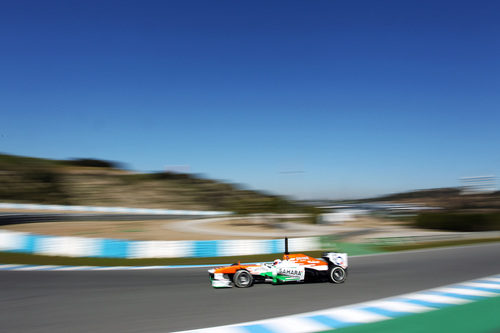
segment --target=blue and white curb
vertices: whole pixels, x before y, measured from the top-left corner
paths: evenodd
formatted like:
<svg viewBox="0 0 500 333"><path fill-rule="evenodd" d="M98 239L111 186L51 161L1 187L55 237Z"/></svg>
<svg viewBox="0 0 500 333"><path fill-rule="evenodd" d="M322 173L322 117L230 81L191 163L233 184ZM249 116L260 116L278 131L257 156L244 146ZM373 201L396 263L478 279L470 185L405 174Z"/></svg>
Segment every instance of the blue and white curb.
<svg viewBox="0 0 500 333"><path fill-rule="evenodd" d="M195 241L134 241L114 239L76 237L50 236L7 230L0 230L0 251L23 253L53 256L80 257L121 258L165 258L216 257L279 253L284 252L284 243L282 239L253 240L217 240ZM322 245L319 237L305 237L303 238L289 238L289 246L298 252L320 250Z"/></svg>
<svg viewBox="0 0 500 333"><path fill-rule="evenodd" d="M4 203L0 203L0 209L31 210L59 211L78 212L120 213L135 214L167 215L199 216L220 216L233 214L233 212L223 211L201 211L181 210L159 209L134 208L122 207L83 206L69 205L52 205L30 204Z"/></svg>
<svg viewBox="0 0 500 333"><path fill-rule="evenodd" d="M496 275L479 279L394 297L347 306L339 307L318 311L257 321L186 331L182 332L213 333L217 332L244 333L258 332L275 333L293 333L316 332L381 321L408 315L436 310L451 306L463 304L487 298L500 296L500 275Z"/></svg>

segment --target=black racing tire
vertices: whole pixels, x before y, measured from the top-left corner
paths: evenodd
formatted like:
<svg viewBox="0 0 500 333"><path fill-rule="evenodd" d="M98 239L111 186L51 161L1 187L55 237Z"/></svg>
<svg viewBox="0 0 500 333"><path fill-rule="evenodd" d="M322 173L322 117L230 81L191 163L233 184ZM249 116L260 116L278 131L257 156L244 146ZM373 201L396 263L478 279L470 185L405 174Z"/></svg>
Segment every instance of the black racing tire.
<svg viewBox="0 0 500 333"><path fill-rule="evenodd" d="M252 286L253 284L253 277L249 271L245 270L239 270L234 274L233 278L233 282L236 287L241 288L247 288Z"/></svg>
<svg viewBox="0 0 500 333"><path fill-rule="evenodd" d="M339 266L333 266L328 272L328 277L330 282L339 284L345 282L347 275L347 274L346 270Z"/></svg>

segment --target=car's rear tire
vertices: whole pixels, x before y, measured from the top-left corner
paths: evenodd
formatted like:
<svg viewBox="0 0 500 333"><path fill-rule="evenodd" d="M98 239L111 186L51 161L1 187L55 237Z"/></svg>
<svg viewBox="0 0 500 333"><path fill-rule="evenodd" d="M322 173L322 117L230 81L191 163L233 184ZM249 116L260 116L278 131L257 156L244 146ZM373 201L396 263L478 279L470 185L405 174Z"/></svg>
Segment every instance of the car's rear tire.
<svg viewBox="0 0 500 333"><path fill-rule="evenodd" d="M347 274L346 270L339 266L334 266L329 270L328 275L329 281L333 283L341 283L345 282L347 275Z"/></svg>
<svg viewBox="0 0 500 333"><path fill-rule="evenodd" d="M233 282L236 287L240 288L244 288L251 287L253 283L253 276L246 270L239 270L234 274L233 278Z"/></svg>

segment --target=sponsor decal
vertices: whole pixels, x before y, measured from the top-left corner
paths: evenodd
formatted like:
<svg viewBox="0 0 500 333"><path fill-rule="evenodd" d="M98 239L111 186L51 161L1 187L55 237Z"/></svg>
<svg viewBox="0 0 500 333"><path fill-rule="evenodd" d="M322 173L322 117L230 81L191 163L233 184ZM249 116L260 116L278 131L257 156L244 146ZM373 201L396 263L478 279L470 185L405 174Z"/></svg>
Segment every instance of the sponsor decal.
<svg viewBox="0 0 500 333"><path fill-rule="evenodd" d="M310 257L304 256L306 257L295 257L290 259L290 262L304 262L304 261L308 263L309 264L315 264L322 263L322 261L316 260Z"/></svg>
<svg viewBox="0 0 500 333"><path fill-rule="evenodd" d="M298 261L302 260L306 260L310 259L310 258L306 256L304 257L294 257L289 260L291 261L293 261L300 260Z"/></svg>
<svg viewBox="0 0 500 333"><path fill-rule="evenodd" d="M334 259L334 263L337 265L342 266L344 262L342 256L338 256Z"/></svg>
<svg viewBox="0 0 500 333"><path fill-rule="evenodd" d="M302 276L303 272L303 270L295 268L280 268L278 272L279 274L289 276Z"/></svg>

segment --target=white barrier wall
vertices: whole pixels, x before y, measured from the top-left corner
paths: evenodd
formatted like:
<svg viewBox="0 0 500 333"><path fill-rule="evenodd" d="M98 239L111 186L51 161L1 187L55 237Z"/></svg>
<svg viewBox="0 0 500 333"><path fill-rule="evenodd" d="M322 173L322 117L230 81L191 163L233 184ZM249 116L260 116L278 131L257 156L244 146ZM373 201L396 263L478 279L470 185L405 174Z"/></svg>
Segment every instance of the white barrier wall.
<svg viewBox="0 0 500 333"><path fill-rule="evenodd" d="M6 230L0 230L0 251L4 251L56 256L83 257L130 258L171 258L194 257L216 257L261 254L279 253L284 252L284 239L252 240L221 240L199 241L134 241L111 239L51 236L38 235L29 233ZM291 252L303 252L321 249L321 242L319 237L307 237L303 238L289 238L289 248Z"/></svg>

